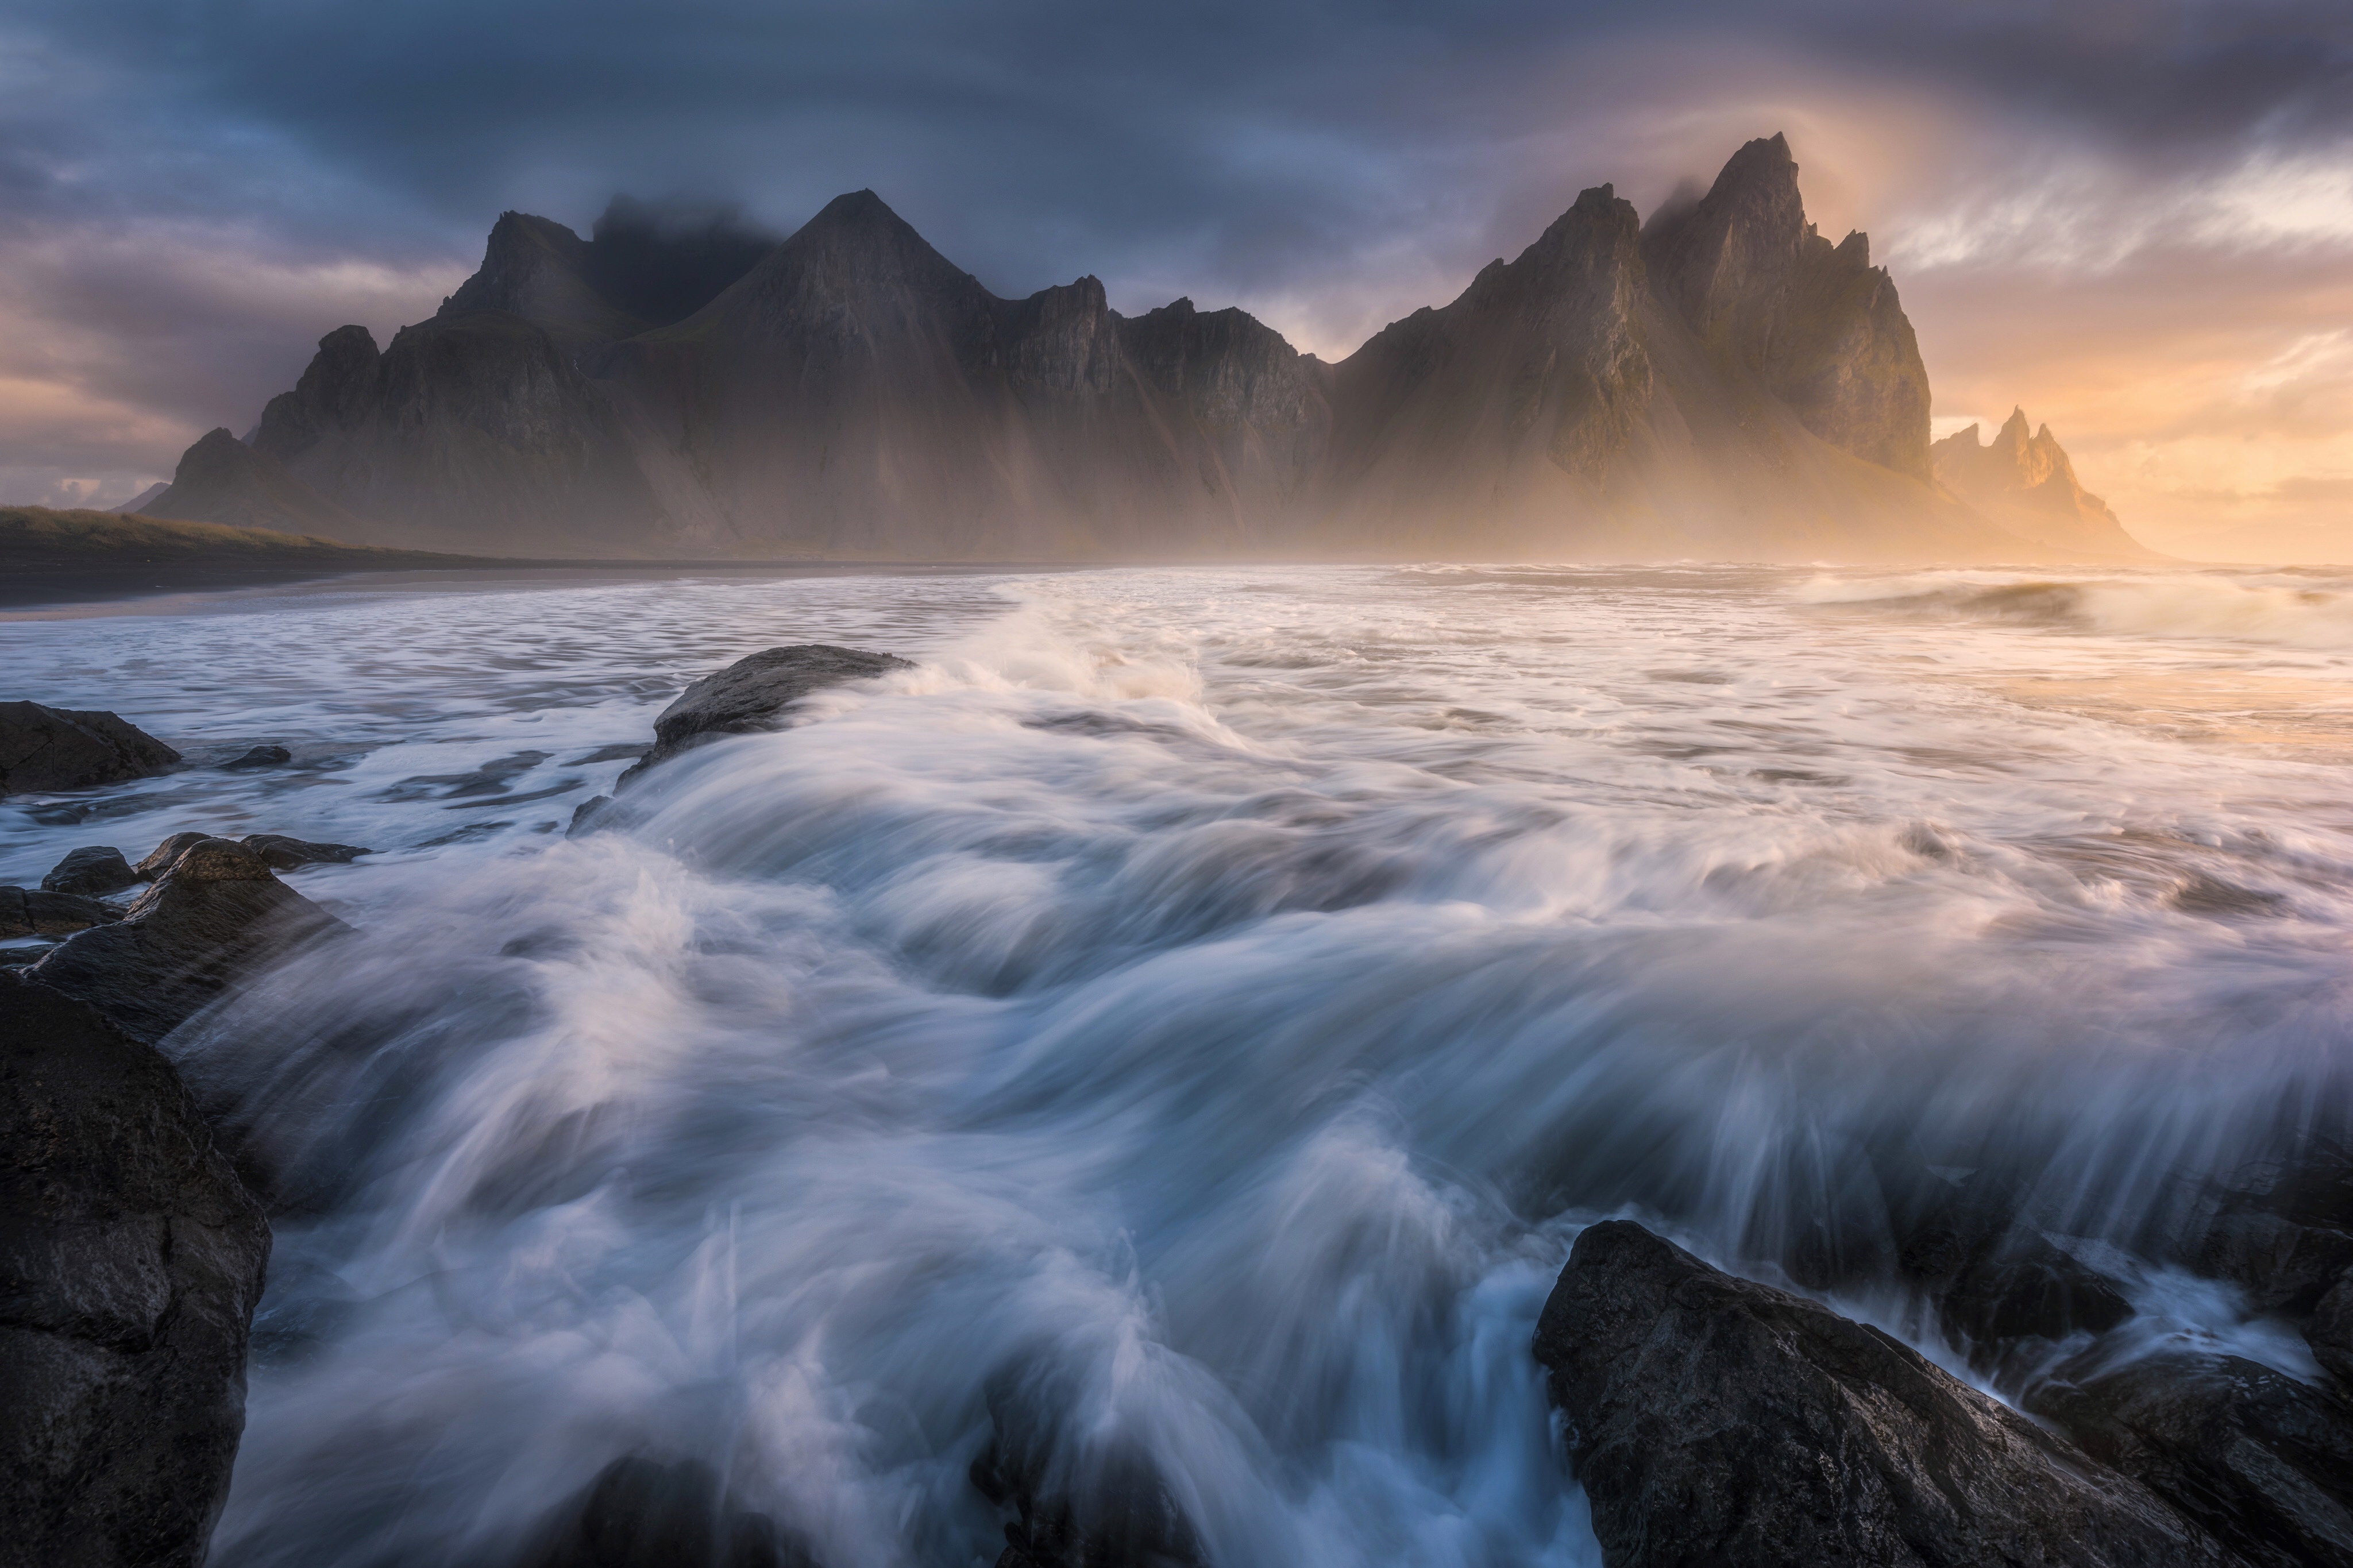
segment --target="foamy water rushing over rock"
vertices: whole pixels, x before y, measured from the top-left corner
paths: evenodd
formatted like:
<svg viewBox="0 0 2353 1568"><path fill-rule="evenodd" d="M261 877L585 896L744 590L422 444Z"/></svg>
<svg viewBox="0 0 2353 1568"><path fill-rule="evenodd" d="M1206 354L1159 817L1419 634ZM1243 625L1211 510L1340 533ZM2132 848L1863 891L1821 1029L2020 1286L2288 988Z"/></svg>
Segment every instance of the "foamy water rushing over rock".
<svg viewBox="0 0 2353 1568"><path fill-rule="evenodd" d="M697 1459L828 1567L995 1561L1008 1517L969 1477L995 1432L1019 1431L1054 1477L1156 1474L1216 1564L1598 1563L1528 1346L1545 1295L1582 1226L1625 1213L1751 1278L1811 1287L1957 1369L1968 1356L1884 1268L1886 1170L2002 1171L2041 1231L2120 1283L2151 1343L2201 1342L2311 1377L2302 1341L2178 1257L2200 1183L2346 1119L2353 586L2328 577L2156 572L2052 583L1988 573L1862 577L1777 570L1240 570L324 589L0 627L0 650L57 706L113 709L198 761L283 743L285 768L185 774L0 818L0 877L27 882L75 844L144 850L171 831L282 832L385 851L300 881L364 937L299 961L166 1042L280 1209L243 1449L214 1562L307 1568L508 1562L615 1458ZM757 647L811 640L899 653L917 668L818 695L794 729L698 749L645 775L623 826L569 840L560 830L684 682Z"/></svg>

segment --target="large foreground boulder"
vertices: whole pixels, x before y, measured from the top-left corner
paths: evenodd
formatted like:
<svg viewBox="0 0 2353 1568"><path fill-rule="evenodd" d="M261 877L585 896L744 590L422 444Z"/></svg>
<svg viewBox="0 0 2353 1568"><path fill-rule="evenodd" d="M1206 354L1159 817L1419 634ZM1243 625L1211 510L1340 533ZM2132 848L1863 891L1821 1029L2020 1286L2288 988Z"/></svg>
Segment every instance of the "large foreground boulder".
<svg viewBox="0 0 2353 1568"><path fill-rule="evenodd" d="M55 710L28 700L0 701L0 795L77 790L153 775L179 763L181 754L109 711Z"/></svg>
<svg viewBox="0 0 2353 1568"><path fill-rule="evenodd" d="M754 733L777 729L785 710L815 690L913 667L908 661L887 654L822 645L796 645L760 651L689 686L655 721L656 745L620 777L624 786L657 763L687 750L730 734Z"/></svg>
<svg viewBox="0 0 2353 1568"><path fill-rule="evenodd" d="M1879 1330L1843 1320L1815 1302L1724 1274L1631 1222L1609 1221L1582 1233L1541 1317L1533 1347L1567 1422L1573 1459L1609 1568L1796 1568L1821 1564L2002 1568L2222 1563L2220 1549L2134 1480L2101 1472L2064 1442L1951 1377Z"/></svg>
<svg viewBox="0 0 2353 1568"><path fill-rule="evenodd" d="M0 973L0 1563L11 1568L168 1568L200 1563L225 1495L244 1419L246 1341L270 1247L266 1219L219 1152L170 1064L90 1006L50 988Z"/></svg>
<svg viewBox="0 0 2353 1568"><path fill-rule="evenodd" d="M140 1041L154 1044L239 979L302 943L350 928L279 880L260 856L235 841L183 834L141 862L138 871L156 879L118 921L82 931L50 952L26 972L31 978L96 1005Z"/></svg>
<svg viewBox="0 0 2353 1568"><path fill-rule="evenodd" d="M2142 1481L2180 1512L2195 1520L2244 1561L2269 1568L2353 1568L2353 1412L2317 1389L2258 1363L2230 1356L2175 1349L2103 1368L2103 1348L2096 1345L2026 1395L2027 1409L2060 1425L2094 1458Z"/></svg>

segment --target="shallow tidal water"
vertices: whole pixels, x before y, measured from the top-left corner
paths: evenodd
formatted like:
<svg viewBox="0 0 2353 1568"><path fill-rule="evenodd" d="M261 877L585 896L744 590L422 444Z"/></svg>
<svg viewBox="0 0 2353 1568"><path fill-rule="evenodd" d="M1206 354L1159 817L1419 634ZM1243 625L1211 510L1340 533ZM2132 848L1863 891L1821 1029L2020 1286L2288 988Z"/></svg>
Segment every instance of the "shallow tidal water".
<svg viewBox="0 0 2353 1568"><path fill-rule="evenodd" d="M2316 573L2124 572L2057 580L2012 574L1447 567L1096 571L1048 575L344 583L0 620L0 654L40 701L117 710L198 765L137 785L0 805L0 880L31 883L69 847L109 842L136 858L172 831L281 832L380 852L290 879L364 934L294 962L166 1042L285 1203L258 1336L247 1433L213 1561L228 1568L499 1563L616 1457L702 1459L832 1568L994 1562L1004 1518L966 1479L998 1409L1028 1411L1066 1466L1145 1455L1220 1565L1598 1563L1526 1346L1577 1229L1622 1212L1750 1276L1776 1280L1812 1225L1872 1226L1869 1152L1895 1147L1957 1173L1997 1157L2030 1173L2034 1223L2126 1282L2151 1335L2203 1339L2308 1376L2296 1336L2164 1260L2183 1192L2297 1134L2346 1129L2353 942L2353 579ZM680 686L751 650L813 640L899 652L918 668L814 698L793 730L703 748L647 775L620 828L567 840L573 807L607 789ZM1838 1300L1958 1370L1963 1358L1892 1289ZM293 750L289 767L239 773L215 765L267 741Z"/></svg>

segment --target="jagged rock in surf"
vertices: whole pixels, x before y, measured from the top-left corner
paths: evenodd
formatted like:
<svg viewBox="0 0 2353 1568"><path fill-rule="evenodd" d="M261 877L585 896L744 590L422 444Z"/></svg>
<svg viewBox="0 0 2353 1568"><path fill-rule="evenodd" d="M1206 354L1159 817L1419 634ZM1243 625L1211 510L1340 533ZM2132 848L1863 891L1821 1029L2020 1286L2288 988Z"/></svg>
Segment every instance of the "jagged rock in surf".
<svg viewBox="0 0 2353 1568"><path fill-rule="evenodd" d="M140 872L156 879L118 921L82 931L48 952L26 971L29 977L97 1006L134 1037L153 1045L239 980L301 945L351 928L277 879L265 859L229 839L183 835L165 843L180 845L166 865L157 866L157 855L141 862Z"/></svg>
<svg viewBox="0 0 2353 1568"><path fill-rule="evenodd" d="M2353 1395L2353 1270L2348 1270L2321 1297L2305 1328L2305 1336L2317 1361L2335 1376L2345 1392Z"/></svg>
<svg viewBox="0 0 2353 1568"><path fill-rule="evenodd" d="M143 509L150 516L349 540L365 530L361 520L304 484L270 454L246 446L226 428L216 428L199 439L180 458L171 487Z"/></svg>
<svg viewBox="0 0 2353 1568"><path fill-rule="evenodd" d="M2353 1266L2353 1150L2332 1139L2314 1138L2275 1159L2253 1163L2210 1185L2202 1197L2200 1228L2189 1259L2200 1271L2243 1286L2257 1309L2299 1318L2312 1311L2323 1295Z"/></svg>
<svg viewBox="0 0 2353 1568"><path fill-rule="evenodd" d="M52 1568L108 1568L131 1563L192 1568L203 1562L243 1427L247 1332L263 1282L271 1237L262 1213L218 1152L169 1062L87 1004L11 974L0 973L0 1467L7 1477L7 1562Z"/></svg>
<svg viewBox="0 0 2353 1568"><path fill-rule="evenodd" d="M218 837L200 830L187 830L169 836L132 868L140 880L152 882L167 871L191 846Z"/></svg>
<svg viewBox="0 0 2353 1568"><path fill-rule="evenodd" d="M135 886L141 879L115 846L86 846L70 850L43 879L40 885L45 891L97 897Z"/></svg>
<svg viewBox="0 0 2353 1568"><path fill-rule="evenodd" d="M2022 1372L2046 1361L2052 1347L2078 1332L2103 1333L2134 1314L2119 1287L2054 1242L2021 1217L2027 1189L2018 1178L1989 1165L1964 1173L1937 1171L1909 1151L1878 1151L1871 1160L1867 1188L1848 1209L1870 1220L1838 1230L1818 1220L1782 1261L1791 1278L1809 1289L1825 1290L1875 1286L1893 1277L1932 1306L1946 1339L1967 1351L1975 1370L1997 1376Z"/></svg>
<svg viewBox="0 0 2353 1568"><path fill-rule="evenodd" d="M661 1461L632 1455L609 1463L585 1489L552 1510L543 1528L543 1542L525 1552L517 1568L813 1568L813 1559L767 1516L732 1505L716 1470L697 1460Z"/></svg>
<svg viewBox="0 0 2353 1568"><path fill-rule="evenodd" d="M2105 1367L2105 1347L2095 1345L2026 1394L2025 1408L2063 1428L2095 1459L2139 1480L2247 1562L2266 1568L2346 1568L2353 1563L2353 1409L2295 1379L2242 1358L2178 1351L2161 1352Z"/></svg>
<svg viewBox="0 0 2353 1568"><path fill-rule="evenodd" d="M566 830L567 838L585 837L605 825L605 814L615 803L615 797L609 795L597 795L576 806Z"/></svg>
<svg viewBox="0 0 2353 1568"><path fill-rule="evenodd" d="M0 940L38 936L65 936L119 920L121 912L88 896L42 889L27 889L12 886L0 886Z"/></svg>
<svg viewBox="0 0 2353 1568"><path fill-rule="evenodd" d="M1956 1380L1878 1330L1842 1319L1812 1301L1723 1274L1631 1222L1610 1221L1582 1233L1539 1321L1533 1348L1569 1426L1573 1461L1609 1568L1835 1563L1957 1565L2221 1563L2221 1552L2133 1479L2099 1472L2064 1442Z"/></svg>
<svg viewBox="0 0 2353 1568"><path fill-rule="evenodd" d="M616 788L626 786L649 769L679 753L728 735L754 733L781 728L783 716L793 704L818 689L914 667L909 661L886 654L821 645L796 645L759 651L690 685L655 721L656 744L622 774Z"/></svg>
<svg viewBox="0 0 2353 1568"><path fill-rule="evenodd" d="M257 833L237 841L276 871L289 871L306 866L322 864L348 864L375 851L364 847L331 843L305 841L282 835Z"/></svg>
<svg viewBox="0 0 2353 1568"><path fill-rule="evenodd" d="M0 702L0 795L76 790L151 776L180 762L180 753L109 711L60 710L25 700Z"/></svg>
<svg viewBox="0 0 2353 1568"><path fill-rule="evenodd" d="M2045 424L2031 434L2022 408L2016 408L1989 443L1981 443L1979 426L1972 424L1929 448L1935 482L2014 534L2094 559L2161 560L2126 533L2119 520L2100 498L2083 489L2068 456Z"/></svg>

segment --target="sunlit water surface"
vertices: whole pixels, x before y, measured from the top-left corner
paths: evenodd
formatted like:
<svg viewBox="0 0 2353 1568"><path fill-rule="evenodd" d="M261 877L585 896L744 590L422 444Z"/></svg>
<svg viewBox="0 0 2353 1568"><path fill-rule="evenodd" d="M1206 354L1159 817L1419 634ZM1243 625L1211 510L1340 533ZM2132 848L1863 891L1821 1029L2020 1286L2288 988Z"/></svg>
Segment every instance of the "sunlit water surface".
<svg viewBox="0 0 2353 1568"><path fill-rule="evenodd" d="M0 812L0 879L28 882L77 843L144 851L172 830L280 831L380 851L296 879L364 931L183 1030L168 1046L287 1186L243 1451L214 1560L232 1567L495 1563L617 1455L703 1458L834 1567L993 1561L1003 1518L966 1481L997 1394L1046 1413L1067 1462L1137 1447L1153 1458L1219 1564L1592 1563L1598 1557L1526 1349L1535 1314L1579 1225L1624 1211L1766 1279L1808 1222L1869 1208L1865 1143L1969 1168L1996 1144L2033 1169L2036 1222L2126 1274L2151 1325L2307 1371L2293 1335L2158 1260L2181 1182L2343 1114L2353 819L2353 583L2317 574L2137 573L2048 582L2003 574L1437 568L329 586L0 624L0 655L42 700L116 710L207 763L277 741L295 765L245 774L210 769ZM805 640L894 650L919 668L812 701L801 727L702 749L648 777L628 828L568 841L561 830L684 681L758 647ZM1843 1300L1957 1365L1899 1299Z"/></svg>

